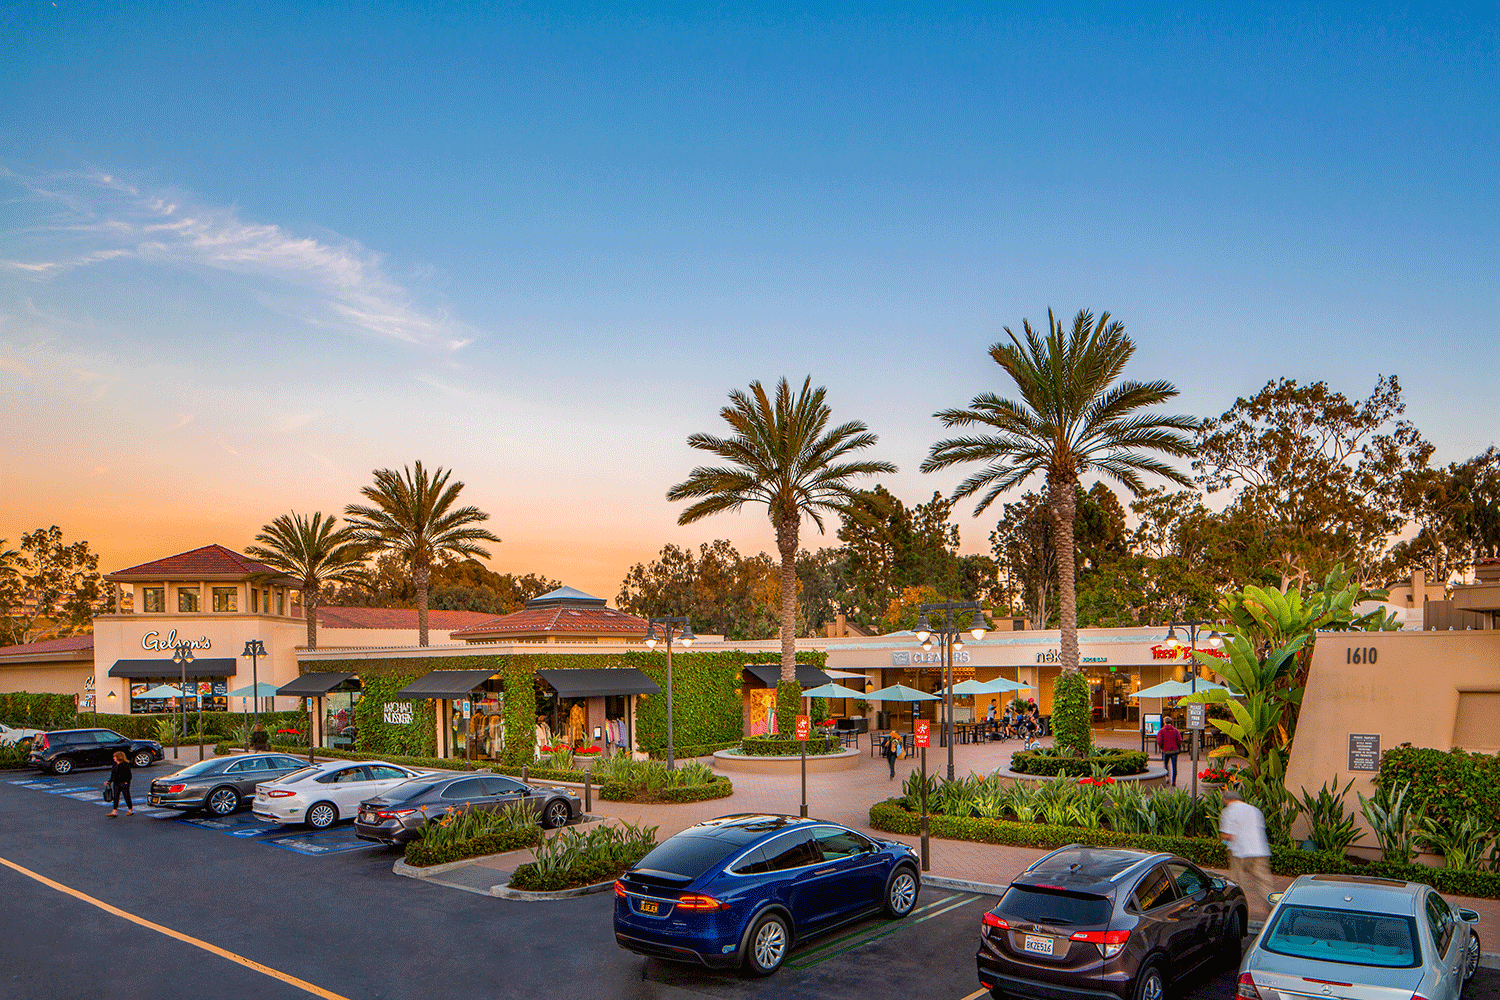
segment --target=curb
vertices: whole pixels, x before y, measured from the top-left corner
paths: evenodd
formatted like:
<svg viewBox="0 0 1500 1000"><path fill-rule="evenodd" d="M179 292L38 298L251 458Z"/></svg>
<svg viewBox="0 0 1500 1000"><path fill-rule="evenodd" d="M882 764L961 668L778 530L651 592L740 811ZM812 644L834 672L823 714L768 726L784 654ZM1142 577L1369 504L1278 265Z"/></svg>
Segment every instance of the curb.
<svg viewBox="0 0 1500 1000"><path fill-rule="evenodd" d="M923 875L920 880L922 886L930 886L935 888L980 893L988 895L1002 896L1008 887L987 883L939 876Z"/></svg>
<svg viewBox="0 0 1500 1000"><path fill-rule="evenodd" d="M399 858L394 862L392 870L394 874L410 878L423 879L449 871L468 866L479 861L502 857L511 854L521 853L524 849L514 851L510 851L472 857L425 867L412 866L406 863L403 858Z"/></svg>
<svg viewBox="0 0 1500 1000"><path fill-rule="evenodd" d="M554 891L535 891L513 890L506 886L495 886L490 889L490 896L517 901L534 902L554 901L579 897L586 895L610 891L614 884L615 878L604 882L570 889Z"/></svg>
<svg viewBox="0 0 1500 1000"><path fill-rule="evenodd" d="M1496 969L1500 969L1500 953L1494 952L1481 953L1480 968Z"/></svg>

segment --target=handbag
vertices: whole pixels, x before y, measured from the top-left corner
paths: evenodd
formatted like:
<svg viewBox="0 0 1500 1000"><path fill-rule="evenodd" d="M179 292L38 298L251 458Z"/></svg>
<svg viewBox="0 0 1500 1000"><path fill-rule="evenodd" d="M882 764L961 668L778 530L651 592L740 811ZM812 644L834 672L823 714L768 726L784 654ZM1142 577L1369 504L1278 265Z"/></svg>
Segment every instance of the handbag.
<svg viewBox="0 0 1500 1000"><path fill-rule="evenodd" d="M114 792L113 789L113 784L111 781L107 781L103 784L102 795L103 800L112 800Z"/></svg>

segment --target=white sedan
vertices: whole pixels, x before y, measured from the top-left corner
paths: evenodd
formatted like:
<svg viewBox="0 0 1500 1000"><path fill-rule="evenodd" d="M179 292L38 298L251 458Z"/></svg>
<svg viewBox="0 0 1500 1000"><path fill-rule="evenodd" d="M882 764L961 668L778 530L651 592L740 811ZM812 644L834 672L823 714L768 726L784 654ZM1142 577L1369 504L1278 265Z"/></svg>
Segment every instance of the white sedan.
<svg viewBox="0 0 1500 1000"><path fill-rule="evenodd" d="M16 728L0 723L0 745L7 745L17 743L24 740L32 740L39 736L43 735L43 731L34 729Z"/></svg>
<svg viewBox="0 0 1500 1000"><path fill-rule="evenodd" d="M305 823L317 829L326 829L341 819L354 819L361 800L377 796L387 789L422 773L410 768L378 761L360 762L337 761L314 764L276 780L257 784L253 810L255 817L281 824Z"/></svg>

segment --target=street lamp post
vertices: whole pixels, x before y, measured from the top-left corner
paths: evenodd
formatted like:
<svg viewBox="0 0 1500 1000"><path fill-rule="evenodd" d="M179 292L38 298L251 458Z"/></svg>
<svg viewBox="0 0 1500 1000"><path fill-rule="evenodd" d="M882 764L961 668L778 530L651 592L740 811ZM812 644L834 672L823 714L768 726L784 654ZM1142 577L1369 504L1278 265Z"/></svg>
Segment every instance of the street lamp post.
<svg viewBox="0 0 1500 1000"><path fill-rule="evenodd" d="M186 695L186 667L194 658L190 644L186 642L180 642L174 649L173 661L179 664L181 675L179 706L181 727L178 738L178 745L175 749L175 758L180 760L181 741L186 735L185 699Z"/></svg>
<svg viewBox="0 0 1500 1000"><path fill-rule="evenodd" d="M1184 629L1188 635L1191 693L1196 695L1196 683L1198 675L1198 665L1195 654L1201 626L1214 623L1203 620L1172 621L1164 643L1174 649L1182 648L1183 643L1177 632L1178 628ZM1196 833L1196 809L1198 797L1198 770L1201 730L1194 727L1192 734L1191 758L1192 762L1191 788L1195 807L1193 825ZM1223 646L1223 636L1214 627L1207 637L1207 644L1214 649Z"/></svg>
<svg viewBox="0 0 1500 1000"><path fill-rule="evenodd" d="M252 732L259 727L258 717L259 701L257 666L258 657L268 655L262 641L258 639L246 640L245 648L241 656L252 658L252 695L254 707L253 714L254 719Z"/></svg>
<svg viewBox="0 0 1500 1000"><path fill-rule="evenodd" d="M934 638L940 643L940 669L945 679L945 701L944 738L947 748L947 779L952 782L955 778L953 739L953 654L964 647L963 635L966 630L975 641L984 639L987 629L980 603L973 601L950 602L924 603L919 606L920 617L917 627L917 636L924 649L930 649ZM973 612L968 629L958 627L956 614L961 611ZM935 626L930 623L929 614L939 616L939 623Z"/></svg>
<svg viewBox="0 0 1500 1000"><path fill-rule="evenodd" d="M673 692L672 646L674 635L674 626L682 626L677 637L684 647L690 647L696 638L692 631L688 617L662 616L649 619L645 642L648 648L654 648L658 641L656 630L658 626L662 627L663 640L666 645L666 676L667 736L667 767L670 771L675 768Z"/></svg>

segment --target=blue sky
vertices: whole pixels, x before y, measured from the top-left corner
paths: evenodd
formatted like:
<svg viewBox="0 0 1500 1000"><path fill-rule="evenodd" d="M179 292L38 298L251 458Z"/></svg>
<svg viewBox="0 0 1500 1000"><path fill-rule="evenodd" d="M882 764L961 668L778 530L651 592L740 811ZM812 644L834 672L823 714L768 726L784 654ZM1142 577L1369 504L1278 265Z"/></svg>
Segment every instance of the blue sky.
<svg viewBox="0 0 1500 1000"><path fill-rule="evenodd" d="M668 542L730 537L749 552L772 546L765 520L747 513L680 530L662 494L695 464L685 436L714 427L727 389L784 375L828 384L836 416L865 419L902 472L888 482L913 502L958 480L915 471L938 429L930 413L1002 385L984 352L1005 326L1086 307L1120 317L1140 345L1130 375L1175 381L1180 411L1209 416L1282 374L1364 395L1381 372L1401 375L1412 417L1450 461L1491 444L1500 249L1500 21L1494 8L1205 11L1192 7L706 9L508 6L111 6L48 0L10 4L0 15L0 458L28 474L7 483L0 536L55 522L92 541L112 567L213 540L238 547L280 511L341 508L376 468L422 459L455 468L502 538L497 568L544 572L612 597L627 566ZM981 549L991 520L963 517L966 548Z"/></svg>

